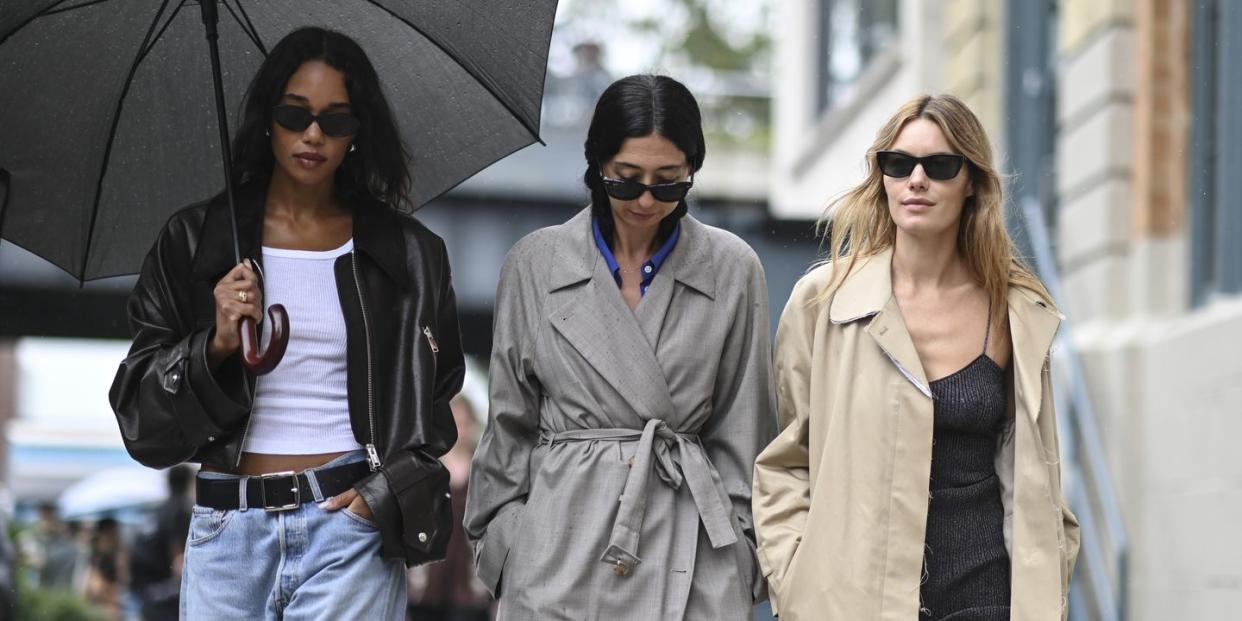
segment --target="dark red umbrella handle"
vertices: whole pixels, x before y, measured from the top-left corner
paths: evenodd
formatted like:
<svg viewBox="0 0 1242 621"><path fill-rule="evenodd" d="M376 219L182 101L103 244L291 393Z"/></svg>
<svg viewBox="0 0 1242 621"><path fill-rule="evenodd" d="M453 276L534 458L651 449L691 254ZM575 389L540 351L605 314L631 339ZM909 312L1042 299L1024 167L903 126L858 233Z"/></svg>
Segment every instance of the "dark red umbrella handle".
<svg viewBox="0 0 1242 621"><path fill-rule="evenodd" d="M283 306L275 303L267 309L272 332L267 351L260 353L260 345L254 320L248 317L242 318L240 322L241 351L243 364L255 375L264 375L272 371L282 359L287 347L289 330L289 317Z"/></svg>

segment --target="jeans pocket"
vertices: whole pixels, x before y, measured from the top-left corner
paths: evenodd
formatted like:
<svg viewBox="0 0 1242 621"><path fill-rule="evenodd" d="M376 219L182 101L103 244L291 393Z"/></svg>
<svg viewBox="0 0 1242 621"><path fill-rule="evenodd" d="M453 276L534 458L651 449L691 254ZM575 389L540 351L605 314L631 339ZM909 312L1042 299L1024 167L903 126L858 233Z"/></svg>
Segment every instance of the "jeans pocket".
<svg viewBox="0 0 1242 621"><path fill-rule="evenodd" d="M369 530L378 532L379 528L376 523L355 513L347 507L338 510L338 512L345 515L349 519L364 528Z"/></svg>
<svg viewBox="0 0 1242 621"><path fill-rule="evenodd" d="M187 544L189 546L200 546L218 537L224 530L234 513L233 511L219 510L195 505L193 509Z"/></svg>

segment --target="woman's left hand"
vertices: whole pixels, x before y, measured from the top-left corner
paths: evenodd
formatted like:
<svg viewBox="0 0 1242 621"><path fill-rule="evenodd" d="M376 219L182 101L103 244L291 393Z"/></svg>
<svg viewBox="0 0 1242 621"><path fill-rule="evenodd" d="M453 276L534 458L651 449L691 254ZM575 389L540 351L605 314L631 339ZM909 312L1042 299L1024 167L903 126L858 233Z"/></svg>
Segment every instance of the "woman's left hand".
<svg viewBox="0 0 1242 621"><path fill-rule="evenodd" d="M363 498L356 490L350 489L336 496L329 498L319 505L322 509L329 511L335 511L344 508L352 513L369 521L373 521L373 515L369 507Z"/></svg>

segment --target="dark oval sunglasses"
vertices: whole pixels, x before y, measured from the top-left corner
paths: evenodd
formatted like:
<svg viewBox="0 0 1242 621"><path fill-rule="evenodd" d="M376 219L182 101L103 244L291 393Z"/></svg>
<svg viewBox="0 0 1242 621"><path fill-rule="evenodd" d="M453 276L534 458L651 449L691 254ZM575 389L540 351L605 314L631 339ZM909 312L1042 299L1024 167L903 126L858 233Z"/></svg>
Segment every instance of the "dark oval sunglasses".
<svg viewBox="0 0 1242 621"><path fill-rule="evenodd" d="M333 137L347 137L356 135L360 128L360 119L348 113L329 113L321 115L314 115L308 110L298 106L285 104L276 106L272 110L273 121L288 130L298 132L304 131L313 123L318 123L320 129L325 135Z"/></svg>
<svg viewBox="0 0 1242 621"><path fill-rule="evenodd" d="M922 165L924 172L929 178L940 181L945 181L955 178L967 160L964 156L956 154L937 154L921 157L916 157L899 151L877 151L876 156L879 167L884 175L895 178L904 178L909 176L913 171L916 165Z"/></svg>
<svg viewBox="0 0 1242 621"><path fill-rule="evenodd" d="M693 174L689 181L647 185L631 179L618 179L605 176L600 172L605 191L610 197L620 200L634 200L640 197L645 192L650 192L657 201L666 202L676 202L681 200L686 196L693 185Z"/></svg>

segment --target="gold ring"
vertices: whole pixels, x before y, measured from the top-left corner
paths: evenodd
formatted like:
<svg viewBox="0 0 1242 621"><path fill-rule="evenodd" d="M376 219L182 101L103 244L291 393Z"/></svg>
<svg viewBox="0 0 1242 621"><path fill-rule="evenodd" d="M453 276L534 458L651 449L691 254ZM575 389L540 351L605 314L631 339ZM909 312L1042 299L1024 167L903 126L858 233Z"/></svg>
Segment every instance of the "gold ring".
<svg viewBox="0 0 1242 621"><path fill-rule="evenodd" d="M244 291L239 291L238 293L238 297L240 301L244 303L247 302L248 298L248 292Z"/></svg>

